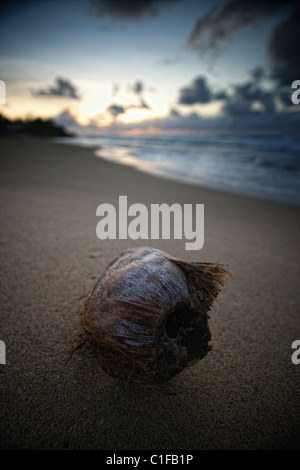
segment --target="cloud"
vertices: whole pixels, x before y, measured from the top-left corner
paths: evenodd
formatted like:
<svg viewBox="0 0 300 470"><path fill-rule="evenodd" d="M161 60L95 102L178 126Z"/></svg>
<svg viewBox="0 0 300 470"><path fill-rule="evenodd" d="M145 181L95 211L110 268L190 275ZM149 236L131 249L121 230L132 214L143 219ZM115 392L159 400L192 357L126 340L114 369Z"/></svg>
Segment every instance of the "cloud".
<svg viewBox="0 0 300 470"><path fill-rule="evenodd" d="M264 67L260 66L256 66L253 70L250 71L250 74L254 81L259 82L268 75Z"/></svg>
<svg viewBox="0 0 300 470"><path fill-rule="evenodd" d="M233 113L225 112L221 115L208 118L200 115L194 112L184 115L172 108L168 116L160 118L149 119L138 122L130 123L126 123L116 120L113 124L105 124L99 125L99 118L93 118L85 125L80 124L70 110L65 110L53 120L58 124L61 125L71 132L80 135L91 135L108 136L121 135L138 135L142 136L162 134L160 135L168 135L198 136L204 132L208 134L213 133L239 133L268 132L282 134L289 133L295 133L297 136L300 123L300 112L290 112L288 111L268 113L269 112L259 113L249 112L237 113L235 109Z"/></svg>
<svg viewBox="0 0 300 470"><path fill-rule="evenodd" d="M300 66L298 45L300 44L300 8L295 8L289 15L288 17L275 26L270 36L268 43L268 51L272 63L271 66L271 76L281 84L289 84L294 80L300 78Z"/></svg>
<svg viewBox="0 0 300 470"><path fill-rule="evenodd" d="M291 105L291 86L281 86L277 88L276 92L276 96L279 100L282 106L286 107L290 107Z"/></svg>
<svg viewBox="0 0 300 470"><path fill-rule="evenodd" d="M273 113L275 110L275 97L276 95L275 90L269 91L263 89L254 81L250 81L243 84L235 85L233 90L233 95L229 97L225 103L223 110L229 114L241 114L262 112Z"/></svg>
<svg viewBox="0 0 300 470"><path fill-rule="evenodd" d="M120 135L138 135L143 136L160 134L165 135L200 136L204 132L208 134L213 133L239 133L268 132L282 134L286 132L293 133L297 133L300 125L300 113L293 112L263 113L246 112L242 114L234 113L230 114L225 112L221 115L208 118L200 115L194 112L185 115L171 111L168 117L144 120L139 123L124 123L118 122L114 128L107 128L102 130L105 136L110 132L114 132Z"/></svg>
<svg viewBox="0 0 300 470"><path fill-rule="evenodd" d="M141 97L138 104L132 104L127 106L119 105L114 104L107 107L107 111L114 117L118 117L119 115L124 114L130 109L146 109L150 110L151 108Z"/></svg>
<svg viewBox="0 0 300 470"><path fill-rule="evenodd" d="M265 78L270 78L263 67L258 66L249 72L250 77L248 81L232 85L229 90L225 90L213 91L205 76L199 76L192 81L191 85L180 89L179 94L178 104L189 106L197 104L204 104L218 100L222 100L222 111L224 115L229 115L264 114L269 114L276 113L279 109L278 105L280 102L281 108L289 108L291 105L291 90L290 86L282 86L274 82L272 87L268 83L268 89L265 85ZM171 116L176 116L177 111L171 112Z"/></svg>
<svg viewBox="0 0 300 470"><path fill-rule="evenodd" d="M145 89L145 87L142 81L138 80L136 80L136 81L133 85L129 87L129 90L135 94L139 99L139 104L130 105L126 108L128 109L133 108L142 109L151 109L151 108L145 101L142 97L142 95Z"/></svg>
<svg viewBox="0 0 300 470"><path fill-rule="evenodd" d="M169 114L172 117L180 117L181 115L181 113L175 108L171 108Z"/></svg>
<svg viewBox="0 0 300 470"><path fill-rule="evenodd" d="M131 106L133 107L147 109L151 109L151 108L141 97L140 101L140 105L138 106Z"/></svg>
<svg viewBox="0 0 300 470"><path fill-rule="evenodd" d="M188 45L201 53L212 52L218 52L221 45L228 41L238 32L246 27L252 27L257 25L271 16L280 13L281 17L271 32L270 36L267 43L267 50L270 60L270 70L269 77L274 80L280 85L287 85L300 76L300 64L297 46L300 42L300 9L294 0L259 1L246 1L232 0L224 3L219 8L215 7L211 8L208 12L197 19L188 38ZM261 67L256 70L256 78L260 79L267 75Z"/></svg>
<svg viewBox="0 0 300 470"><path fill-rule="evenodd" d="M188 87L182 88L180 91L179 104L192 105L198 103L207 103L211 101L211 92L207 85L205 77L199 77L194 79L193 83Z"/></svg>
<svg viewBox="0 0 300 470"><path fill-rule="evenodd" d="M42 89L38 90L32 92L34 96L46 96L70 98L79 100L80 98L77 91L76 87L72 84L70 80L59 77L56 77L54 86L50 86L46 89Z"/></svg>
<svg viewBox="0 0 300 470"><path fill-rule="evenodd" d="M224 100L223 113L232 115L251 114L279 114L283 111L287 112L292 105L291 100L291 90L290 83L283 85L279 83L273 83L272 88L268 87L269 88L264 87L263 78L270 78L262 67L258 67L250 73L251 77L250 80L244 83L235 85L232 88L232 93L227 95L225 102Z"/></svg>
<svg viewBox="0 0 300 470"><path fill-rule="evenodd" d="M214 93L210 88L207 83L206 78L202 76L198 76L200 77L195 78L190 86L182 88L180 91L179 101L178 99L179 104L189 105L200 104L205 104L210 102L216 99L225 99L226 95L225 91L219 91L218 93Z"/></svg>
<svg viewBox="0 0 300 470"><path fill-rule="evenodd" d="M111 114L110 115L116 118L120 115L125 114L128 110L133 109L145 109L150 110L151 108L146 102L142 96L143 92L145 88L143 82L137 79L134 84L128 87L129 91L133 93L137 97L138 103L126 105L126 106L118 104L113 104L107 107L107 111ZM113 83L113 96L116 96L120 88L119 84Z"/></svg>
<svg viewBox="0 0 300 470"><path fill-rule="evenodd" d="M96 15L100 17L103 16L108 16L123 20L139 19L144 16L153 16L158 14L161 9L177 2L179 0L132 0L128 1L120 0L90 0L91 11Z"/></svg>
<svg viewBox="0 0 300 470"><path fill-rule="evenodd" d="M220 44L231 39L233 35L243 28L249 26L256 26L263 20L284 8L287 4L292 3L287 0L262 1L264 2L244 0L246 1L235 0L224 3L219 9L215 6L210 9L207 13L197 19L189 36L188 41L188 45L202 53L209 51L215 52L219 49Z"/></svg>
<svg viewBox="0 0 300 470"><path fill-rule="evenodd" d="M142 92L144 88L144 86L142 82L138 80L137 80L134 85L133 85L131 89L132 89L133 93L138 94L136 95L140 95Z"/></svg>
<svg viewBox="0 0 300 470"><path fill-rule="evenodd" d="M116 117L121 114L125 114L126 113L126 109L123 106L114 104L115 105L110 105L107 109L110 114L114 117Z"/></svg>

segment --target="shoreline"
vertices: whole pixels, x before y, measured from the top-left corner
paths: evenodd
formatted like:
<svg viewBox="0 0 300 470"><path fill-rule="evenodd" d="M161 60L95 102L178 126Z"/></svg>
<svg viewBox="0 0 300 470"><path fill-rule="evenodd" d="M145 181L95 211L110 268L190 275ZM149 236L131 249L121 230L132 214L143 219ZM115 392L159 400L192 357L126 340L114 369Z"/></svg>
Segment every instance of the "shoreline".
<svg viewBox="0 0 300 470"><path fill-rule="evenodd" d="M90 148L93 152L94 156L111 163L119 164L123 166L127 166L140 172L151 175L160 179L172 181L179 184L185 184L204 189L245 197L253 198L258 200L282 203L298 207L300 207L300 200L296 201L291 197L281 195L279 196L267 194L261 191L247 190L243 188L236 188L218 183L215 184L197 180L187 176L183 177L178 174L169 174L161 168L160 168L153 163L138 159L132 157L128 163L116 160L118 159L113 160L106 156L101 154L101 145L86 145L81 143L77 143L73 141L67 142L67 138L55 138L51 140L57 143L61 143L65 145L76 146L84 148Z"/></svg>
<svg viewBox="0 0 300 470"><path fill-rule="evenodd" d="M0 174L1 220L0 243L1 280L0 315L0 338L6 345L6 365L0 365L1 396L0 425L0 449L23 449L182 450L299 449L299 367L291 362L291 343L300 337L299 310L299 277L300 218L297 206L207 189L154 177L122 165L95 158L92 149L28 139L1 139ZM228 264L233 275L220 293L210 313L211 350L204 359L186 369L162 387L141 387L118 381L101 370L95 357L85 348L75 352L70 361L66 361L80 334L79 314L82 303L78 298L88 293L111 260L127 248L147 245L188 260ZM203 250L185 251L185 240L99 240L96 235L96 208L101 203L117 203L119 195L128 195L128 204L142 203L149 207L153 203L205 204L205 237Z"/></svg>

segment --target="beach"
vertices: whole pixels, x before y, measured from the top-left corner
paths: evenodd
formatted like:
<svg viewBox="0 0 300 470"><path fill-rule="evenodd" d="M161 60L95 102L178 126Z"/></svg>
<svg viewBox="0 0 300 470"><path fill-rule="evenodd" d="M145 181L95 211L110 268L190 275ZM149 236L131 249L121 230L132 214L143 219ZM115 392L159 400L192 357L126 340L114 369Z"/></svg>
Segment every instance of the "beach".
<svg viewBox="0 0 300 470"><path fill-rule="evenodd" d="M46 450L68 449L131 450L300 449L300 365L292 362L292 342L300 339L299 302L299 281L300 211L297 205L259 199L167 180L95 157L91 149L27 138L1 139L0 175L1 211L0 252L1 276L0 338L6 345L6 364L0 365L0 448ZM233 275L221 291L210 312L211 350L204 359L187 368L164 385L144 386L122 382L106 374L87 348L79 349L69 358L81 332L80 323L81 297L89 293L108 264L124 249L148 245L187 260L228 264ZM96 208L103 203L117 205L120 194L128 196L128 204L141 203L148 207L155 203L205 204L205 240L202 250L187 251L184 240L98 240L96 233Z"/></svg>

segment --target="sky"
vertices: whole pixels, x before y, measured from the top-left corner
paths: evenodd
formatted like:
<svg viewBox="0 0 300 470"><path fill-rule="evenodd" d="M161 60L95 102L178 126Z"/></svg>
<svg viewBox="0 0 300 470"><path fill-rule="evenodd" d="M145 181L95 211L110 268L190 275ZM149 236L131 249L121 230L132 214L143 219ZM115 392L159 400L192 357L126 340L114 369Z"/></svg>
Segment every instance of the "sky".
<svg viewBox="0 0 300 470"><path fill-rule="evenodd" d="M143 0L125 1L119 0L30 0L12 1L2 2L0 14L0 79L6 83L6 104L1 106L0 112L10 118L39 117L52 119L69 130L82 135L101 135L114 134L130 136L188 134L235 130L268 130L275 133L299 128L299 109L291 101L291 83L300 78L300 64L297 47L300 42L300 10L295 1L261 1Z"/></svg>

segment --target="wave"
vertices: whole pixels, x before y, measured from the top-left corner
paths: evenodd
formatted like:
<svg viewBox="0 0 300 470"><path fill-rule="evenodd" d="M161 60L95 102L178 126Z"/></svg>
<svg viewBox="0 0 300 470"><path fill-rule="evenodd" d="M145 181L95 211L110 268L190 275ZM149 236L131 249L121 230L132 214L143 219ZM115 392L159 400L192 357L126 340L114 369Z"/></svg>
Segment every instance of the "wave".
<svg viewBox="0 0 300 470"><path fill-rule="evenodd" d="M300 204L300 139L296 136L257 136L209 135L195 138L179 137L149 137L139 138L117 137L79 137L55 140L93 148L97 156L120 164L132 166L139 170L177 180L209 187L266 197Z"/></svg>

